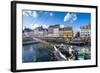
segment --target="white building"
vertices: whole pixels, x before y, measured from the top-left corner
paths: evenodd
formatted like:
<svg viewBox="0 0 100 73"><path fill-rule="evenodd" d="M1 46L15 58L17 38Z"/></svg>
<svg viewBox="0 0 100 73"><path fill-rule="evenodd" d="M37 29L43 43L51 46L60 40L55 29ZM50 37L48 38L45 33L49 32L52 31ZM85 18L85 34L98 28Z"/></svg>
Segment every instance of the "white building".
<svg viewBox="0 0 100 73"><path fill-rule="evenodd" d="M60 25L58 24L53 25L49 26L48 31L48 36L51 37L59 37L59 31Z"/></svg>
<svg viewBox="0 0 100 73"><path fill-rule="evenodd" d="M33 37L34 35L34 34L33 30L29 29L30 28L25 28L23 31L23 37Z"/></svg>
<svg viewBox="0 0 100 73"><path fill-rule="evenodd" d="M80 27L80 37L83 38L90 38L91 36L91 26L90 28L91 25L89 23L88 25Z"/></svg>
<svg viewBox="0 0 100 73"><path fill-rule="evenodd" d="M91 30L87 29L81 29L80 33L80 37L91 37Z"/></svg>

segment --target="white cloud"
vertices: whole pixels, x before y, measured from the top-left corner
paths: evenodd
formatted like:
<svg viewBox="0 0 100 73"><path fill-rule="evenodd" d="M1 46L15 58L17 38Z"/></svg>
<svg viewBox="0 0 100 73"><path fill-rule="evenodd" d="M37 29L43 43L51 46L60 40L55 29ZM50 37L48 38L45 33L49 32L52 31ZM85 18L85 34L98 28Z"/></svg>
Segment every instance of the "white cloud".
<svg viewBox="0 0 100 73"><path fill-rule="evenodd" d="M64 25L60 25L61 28L64 28Z"/></svg>
<svg viewBox="0 0 100 73"><path fill-rule="evenodd" d="M27 14L31 16L32 11L26 11Z"/></svg>
<svg viewBox="0 0 100 73"><path fill-rule="evenodd" d="M50 26L45 24L44 24L40 25L44 28L48 28Z"/></svg>
<svg viewBox="0 0 100 73"><path fill-rule="evenodd" d="M50 16L53 16L53 13L50 13Z"/></svg>
<svg viewBox="0 0 100 73"><path fill-rule="evenodd" d="M31 25L27 26L27 28L34 29L41 26L44 28L48 28L49 26L50 25L42 24L29 24Z"/></svg>
<svg viewBox="0 0 100 73"><path fill-rule="evenodd" d="M33 18L37 18L38 16L37 12L35 11L23 11L23 15L28 16L32 16Z"/></svg>
<svg viewBox="0 0 100 73"><path fill-rule="evenodd" d="M71 14L69 13L67 13L64 18L64 22L68 21L71 17Z"/></svg>
<svg viewBox="0 0 100 73"><path fill-rule="evenodd" d="M70 21L72 23L77 20L77 15L74 13L67 13L64 18L64 22Z"/></svg>
<svg viewBox="0 0 100 73"><path fill-rule="evenodd" d="M36 18L38 17L38 15L36 11L33 11L32 14L33 17Z"/></svg>
<svg viewBox="0 0 100 73"><path fill-rule="evenodd" d="M23 15L26 16L27 16L29 15L25 12L27 11L23 11Z"/></svg>
<svg viewBox="0 0 100 73"><path fill-rule="evenodd" d="M78 19L77 18L76 14L73 14L73 19L74 21Z"/></svg>
<svg viewBox="0 0 100 73"><path fill-rule="evenodd" d="M38 24L31 24L30 28L33 29L38 28L36 27L40 27L40 25Z"/></svg>
<svg viewBox="0 0 100 73"><path fill-rule="evenodd" d="M26 25L22 28L24 29L26 27L27 28L34 29L40 26L39 24L28 24L30 25Z"/></svg>

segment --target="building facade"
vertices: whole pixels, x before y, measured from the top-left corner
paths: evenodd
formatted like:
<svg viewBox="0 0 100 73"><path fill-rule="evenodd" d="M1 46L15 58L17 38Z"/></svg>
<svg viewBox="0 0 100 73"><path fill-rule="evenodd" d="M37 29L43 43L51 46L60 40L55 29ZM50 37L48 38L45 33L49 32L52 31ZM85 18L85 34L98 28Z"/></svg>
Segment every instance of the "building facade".
<svg viewBox="0 0 100 73"><path fill-rule="evenodd" d="M48 37L59 37L59 33L60 25L58 24L54 25L52 25L48 27Z"/></svg>
<svg viewBox="0 0 100 73"><path fill-rule="evenodd" d="M28 28L25 28L23 31L23 37L30 37L34 36L34 31Z"/></svg>
<svg viewBox="0 0 100 73"><path fill-rule="evenodd" d="M65 27L64 30L64 37L71 38L73 37L73 31L72 27Z"/></svg>
<svg viewBox="0 0 100 73"><path fill-rule="evenodd" d="M60 37L64 37L64 28L60 28L59 31L59 35Z"/></svg>
<svg viewBox="0 0 100 73"><path fill-rule="evenodd" d="M91 25L90 24L80 27L80 37L84 39L91 38Z"/></svg>
<svg viewBox="0 0 100 73"><path fill-rule="evenodd" d="M48 30L44 28L41 26L39 28L38 26L35 30L34 28L34 35L37 37L47 37L48 35Z"/></svg>

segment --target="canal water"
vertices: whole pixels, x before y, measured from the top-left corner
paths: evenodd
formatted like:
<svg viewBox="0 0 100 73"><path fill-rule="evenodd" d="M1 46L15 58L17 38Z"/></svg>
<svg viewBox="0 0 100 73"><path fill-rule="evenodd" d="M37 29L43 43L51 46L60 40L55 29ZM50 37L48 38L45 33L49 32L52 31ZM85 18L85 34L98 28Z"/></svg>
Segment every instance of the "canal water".
<svg viewBox="0 0 100 73"><path fill-rule="evenodd" d="M37 44L25 45L23 46L22 55L23 60L21 61L26 62L41 62L48 61L52 61L52 57L51 59L52 55L53 54L49 51L48 46L47 44L39 43Z"/></svg>
<svg viewBox="0 0 100 73"><path fill-rule="evenodd" d="M34 62L43 62L48 61L46 62L51 61L55 61L53 53L51 53L49 49L50 49L50 45L41 43L35 43L37 44L23 45L22 54L22 61L23 63ZM82 60L86 59L90 59L91 57L90 50L89 52L87 51L86 53L86 50L84 55L84 49L81 48L87 48L85 47L78 47L74 46L76 47L72 46L75 48L72 50L76 50L77 48L77 56L76 54L77 60L84 59Z"/></svg>

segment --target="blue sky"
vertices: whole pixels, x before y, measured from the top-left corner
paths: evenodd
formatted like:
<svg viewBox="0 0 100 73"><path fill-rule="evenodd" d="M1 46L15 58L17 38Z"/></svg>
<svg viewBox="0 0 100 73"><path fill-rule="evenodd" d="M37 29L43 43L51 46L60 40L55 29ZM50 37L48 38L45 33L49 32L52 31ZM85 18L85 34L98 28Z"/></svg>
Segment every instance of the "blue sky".
<svg viewBox="0 0 100 73"><path fill-rule="evenodd" d="M73 12L75 13L71 12L62 12L48 11L42 11L28 10L24 10L22 11L23 19L23 30L25 27L33 29L37 27L42 26L45 28L47 28L51 25L60 24L61 29L62 27L66 27L69 26L73 27L74 32L75 31L79 31L77 30L81 27L80 26L88 25L87 24L91 22L91 14L89 13L85 13Z"/></svg>

